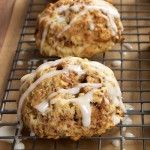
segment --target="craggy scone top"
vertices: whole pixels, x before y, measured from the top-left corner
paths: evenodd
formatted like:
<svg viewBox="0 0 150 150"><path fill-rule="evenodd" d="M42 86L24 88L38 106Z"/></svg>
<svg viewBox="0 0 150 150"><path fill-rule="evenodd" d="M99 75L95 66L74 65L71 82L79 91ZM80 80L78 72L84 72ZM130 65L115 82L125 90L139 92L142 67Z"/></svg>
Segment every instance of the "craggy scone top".
<svg viewBox="0 0 150 150"><path fill-rule="evenodd" d="M36 43L40 51L43 55L52 56L58 56L62 57L70 55L74 56L85 57L91 57L96 55L107 50L111 49L113 45L117 42L119 42L123 39L121 35L123 28L122 24L120 20L120 15L115 7L111 4L103 0L61 0L53 4L49 4L43 12L39 15L38 19L37 28L35 34Z"/></svg>
<svg viewBox="0 0 150 150"><path fill-rule="evenodd" d="M99 135L105 132L106 130L119 123L123 116L123 112L126 111L122 102L121 92L117 81L111 69L97 62L79 58L75 57L67 57L53 61L47 62L38 67L33 73L23 76L21 80L22 84L21 89L21 95L20 100L18 106L18 115L19 119L23 121L34 133L41 137L53 138L57 138L61 137L68 136L76 140L83 136L91 136L97 134Z"/></svg>

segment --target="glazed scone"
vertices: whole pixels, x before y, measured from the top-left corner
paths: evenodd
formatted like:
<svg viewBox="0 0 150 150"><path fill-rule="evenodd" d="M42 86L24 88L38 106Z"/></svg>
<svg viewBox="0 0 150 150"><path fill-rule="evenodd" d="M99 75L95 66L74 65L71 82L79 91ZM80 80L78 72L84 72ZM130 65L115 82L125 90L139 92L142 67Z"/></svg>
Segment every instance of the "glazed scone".
<svg viewBox="0 0 150 150"><path fill-rule="evenodd" d="M122 102L121 92L118 84L112 70L105 66L97 62L79 58L75 57L64 57L66 58L59 59L55 61L52 61L45 63L38 67L36 71L30 74L23 76L21 80L22 84L20 91L21 91L21 96L18 107L18 116L21 122L22 122L33 132L38 136L44 138L52 138L56 139L58 138L69 137L74 140L78 140L82 137L89 137L95 135L100 135L106 132L106 130L111 128L118 124L123 117L125 110L124 105Z"/></svg>
<svg viewBox="0 0 150 150"><path fill-rule="evenodd" d="M35 34L36 45L40 49L40 53L47 56L60 56L58 57L70 56L87 57L87 58L96 56L98 54L107 50L110 50L114 44L123 40L123 38L121 34L123 30L123 27L120 19L120 15L115 7L111 4L103 0L60 0L53 4L49 4L46 8L38 17L37 26Z"/></svg>

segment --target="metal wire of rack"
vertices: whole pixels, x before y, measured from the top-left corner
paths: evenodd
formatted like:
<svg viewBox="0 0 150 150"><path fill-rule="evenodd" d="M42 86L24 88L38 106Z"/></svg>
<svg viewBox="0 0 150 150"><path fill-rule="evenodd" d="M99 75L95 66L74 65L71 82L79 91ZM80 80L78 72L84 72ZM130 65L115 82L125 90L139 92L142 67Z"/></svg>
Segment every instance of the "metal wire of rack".
<svg viewBox="0 0 150 150"><path fill-rule="evenodd" d="M130 4L123 0L116 0L115 6L119 9L124 26L125 30L124 32L125 42L132 44L133 48L132 50L128 50L123 48L122 44L118 45L112 50L107 52L97 59L96 60L110 67L114 71L121 88L123 95L123 99L124 103L131 104L134 106L134 110L127 111L127 115L131 117L133 121L133 124L126 125L121 123L117 125L115 129L101 136L97 136L88 138L75 142L65 139L57 141L51 140L42 140L35 136L30 136L30 134L24 134L18 138L23 140L23 141L27 147L26 149L34 150L43 149L39 147L46 146L45 149L62 150L67 148L80 150L82 149L103 150L112 149L116 149L115 147L111 147L111 140L118 140L120 145L117 149L124 150L122 149L132 150L136 148L138 150L150 150L150 81L150 44L149 46L150 38L150 3L148 2L137 0L130 1ZM47 60L54 60L58 58L49 58L43 57L39 54L37 49L35 45L35 41L33 37L36 23L36 18L38 13L42 11L46 4L46 1L31 0L27 13L16 52L13 62L8 81L3 98L0 104L0 127L7 126L12 126L16 128L16 133L12 136L0 136L0 139L12 139L13 143L10 149L14 149L15 141L18 132L17 127L18 123L16 118L17 108L17 101L19 97L19 81L21 77L27 73L31 72L36 69L39 65ZM124 128L134 133L135 137L128 137L124 135ZM112 61L121 61L121 66L118 68L112 66ZM118 135L114 134L114 130L118 130Z"/></svg>

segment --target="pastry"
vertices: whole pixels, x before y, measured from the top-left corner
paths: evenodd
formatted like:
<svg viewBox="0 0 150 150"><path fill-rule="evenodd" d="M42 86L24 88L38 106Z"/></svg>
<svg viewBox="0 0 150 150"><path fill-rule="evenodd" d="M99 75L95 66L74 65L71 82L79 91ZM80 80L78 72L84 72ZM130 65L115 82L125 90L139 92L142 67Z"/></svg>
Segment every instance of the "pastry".
<svg viewBox="0 0 150 150"><path fill-rule="evenodd" d="M123 38L121 34L123 30L123 27L120 19L120 15L115 7L111 4L103 0L60 0L53 4L49 4L45 9L38 17L37 26L36 30L35 35L36 44L39 49L41 54L47 56L60 56L58 57L70 56L87 57L87 58L96 56L100 53L111 49L114 44L123 40Z"/></svg>
<svg viewBox="0 0 150 150"><path fill-rule="evenodd" d="M92 61L85 59L70 56L54 61L47 62L38 67L33 73L23 76L21 80L21 86L20 90L21 94L20 100L18 104L18 116L20 123L24 123L24 125L30 129L36 135L42 138L51 138L56 139L61 138L68 137L74 140L78 140L82 137L89 137L95 135L100 135L104 133L109 129L117 125L124 116L125 108L122 102L121 92L118 84L112 70L98 62Z"/></svg>

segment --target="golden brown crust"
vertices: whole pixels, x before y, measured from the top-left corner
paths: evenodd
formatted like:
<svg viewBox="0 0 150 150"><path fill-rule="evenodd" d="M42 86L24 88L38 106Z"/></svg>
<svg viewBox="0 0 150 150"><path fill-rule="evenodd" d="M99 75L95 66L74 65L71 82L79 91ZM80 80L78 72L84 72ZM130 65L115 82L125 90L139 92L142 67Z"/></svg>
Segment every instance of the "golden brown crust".
<svg viewBox="0 0 150 150"><path fill-rule="evenodd" d="M26 108L27 109L23 109L23 114L25 114L23 117L23 121L25 122L26 126L30 126L30 129L38 136L42 138L48 138L48 139L52 138L56 139L60 138L69 137L74 140L78 140L82 137L89 137L95 135L100 135L104 133L109 129L110 129L115 126L112 121L112 114L117 112L118 111L120 112L119 116L123 116L122 111L116 108L112 105L107 105L103 99L101 103L95 103L91 105L92 109L92 119L91 117L92 122L90 126L90 128L87 128L82 126L82 122L81 113L79 107L72 105L66 104L62 106L60 105L56 106L51 106L50 111L51 112L44 116L40 113L39 113L31 107L29 101Z"/></svg>
<svg viewBox="0 0 150 150"><path fill-rule="evenodd" d="M65 74L56 75L56 76L48 78L42 81L25 99L22 110L22 118L25 125L38 136L44 138L52 138L56 139L58 138L69 137L74 140L77 140L82 137L89 137L95 135L100 135L104 133L115 125L112 119L112 116L115 115L121 119L123 116L123 112L122 108L111 103L110 94L109 96L108 90L104 83L105 81L104 77L100 71L96 71L93 67L89 66L89 61L85 59L76 58L72 57L69 57L61 60L63 61L55 66L46 68L47 69L37 71L34 77L30 77L25 80L21 89L22 94L27 90L29 86L33 84L36 81L42 76L48 72L51 72L55 70L60 70L70 63L81 65L83 70L86 71L86 74L79 76L75 71L70 71L69 75ZM79 84L80 83L101 83L103 86L100 88L94 90L93 96L93 100L91 103L91 111L92 109L91 118L91 123L89 127L83 126L82 121L82 117L80 108L77 104L73 103L66 103L67 98L74 98L76 95L68 94L63 93L56 95L55 99L56 103L52 104L49 104L48 110L44 114L38 111L35 107L46 99L50 93L56 92L58 89L62 88L66 89L71 88ZM81 88L77 96L83 95L87 93L92 89L89 85L85 87ZM115 89L116 80L114 83L115 78L112 72L109 68L104 68L107 70L105 75L107 75L112 78L112 83Z"/></svg>
<svg viewBox="0 0 150 150"><path fill-rule="evenodd" d="M35 37L37 46L40 50L41 54L48 56L58 56L62 57L70 55L74 56L85 57L91 57L96 55L107 50L110 50L115 43L122 41L121 30L122 23L121 22L119 18L115 18L115 23L117 27L117 34L115 35L114 36L109 28L108 29L106 17L104 17L105 14L101 11L100 10L88 11L82 17L78 17L78 18L69 29L62 34L60 34L63 29L76 17L84 10L84 6L80 8L79 12L73 11L71 9L72 6L82 4L80 3L87 5L92 3L92 0L61 0L53 4L49 4L43 12L39 15L38 20L37 28L35 33ZM59 13L56 11L60 6L64 6L68 4L70 8L69 12L68 10L63 12ZM47 27L47 34L41 48L42 39L44 39L42 37ZM52 21L56 23L50 23L48 27L47 26L48 22ZM92 25L89 23L92 19ZM94 28L93 26L94 23Z"/></svg>

